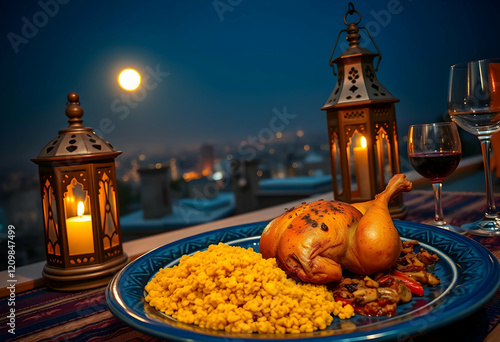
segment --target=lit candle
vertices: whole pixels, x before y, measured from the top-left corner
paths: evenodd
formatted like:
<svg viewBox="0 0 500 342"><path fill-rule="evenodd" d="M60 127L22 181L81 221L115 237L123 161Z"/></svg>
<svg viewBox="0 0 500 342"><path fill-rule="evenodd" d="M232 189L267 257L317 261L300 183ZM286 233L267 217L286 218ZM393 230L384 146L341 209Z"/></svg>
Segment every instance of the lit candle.
<svg viewBox="0 0 500 342"><path fill-rule="evenodd" d="M92 253L94 252L92 225L91 216L89 215L84 215L84 204L80 200L77 207L77 216L66 219L66 226L69 250L69 255L76 255Z"/></svg>
<svg viewBox="0 0 500 342"><path fill-rule="evenodd" d="M367 143L366 139L363 135L360 140L361 147L354 147L355 168L357 187L360 192L360 198L370 198L371 196L370 182L369 167L368 156Z"/></svg>

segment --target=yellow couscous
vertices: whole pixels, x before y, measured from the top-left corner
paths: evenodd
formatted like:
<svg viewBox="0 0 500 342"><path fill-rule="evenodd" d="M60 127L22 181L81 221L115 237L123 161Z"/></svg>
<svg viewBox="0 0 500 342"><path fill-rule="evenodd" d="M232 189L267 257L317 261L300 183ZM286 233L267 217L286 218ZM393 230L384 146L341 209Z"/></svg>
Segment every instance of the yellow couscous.
<svg viewBox="0 0 500 342"><path fill-rule="evenodd" d="M288 278L283 270L277 267L275 258L265 259L251 248L246 249L222 244L210 245L207 251L198 252L191 256L184 255L177 266L161 269L145 288L148 294L145 299L152 306L179 321L212 329L246 333L289 333L310 332L320 329L325 329L333 320L332 314L342 319L351 317L355 314L352 306L335 302L332 293L323 285L302 284Z"/></svg>

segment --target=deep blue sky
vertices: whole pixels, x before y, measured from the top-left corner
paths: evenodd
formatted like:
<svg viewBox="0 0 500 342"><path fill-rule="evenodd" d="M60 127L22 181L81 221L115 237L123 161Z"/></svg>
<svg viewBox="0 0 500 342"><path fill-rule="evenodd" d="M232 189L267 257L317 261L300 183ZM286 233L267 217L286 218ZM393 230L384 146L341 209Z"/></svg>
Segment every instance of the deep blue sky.
<svg viewBox="0 0 500 342"><path fill-rule="evenodd" d="M0 79L2 168L36 169L29 159L35 157L45 144L67 125L64 113L67 92L78 91L85 112L83 124L98 129L107 120L113 128L102 136L127 155L140 152L163 155L208 141L227 142L244 140L268 126L275 108L296 115L286 130L302 129L326 134L325 112L320 112L335 83L328 60L338 32L345 28L343 18L349 1L327 0L303 1L224 0L216 1L100 1L66 0L55 9L56 0L35 1L2 1L0 15L1 43ZM424 0L376 1L360 0L353 3L363 16L361 24L368 26L383 56L378 75L379 80L401 102L396 105L399 135L404 137L410 124L435 121L445 113L449 66L458 62L500 56L500 6L498 0ZM134 67L145 75L148 68L170 73L156 87L145 92L146 97L126 112L120 99L122 92L116 84L117 73L124 67ZM225 3L231 8L219 15L213 3ZM24 42L15 46L8 39L26 35ZM398 12L386 17L388 6L395 6ZM53 13L44 15L41 3ZM37 23L36 31L26 28Z"/></svg>

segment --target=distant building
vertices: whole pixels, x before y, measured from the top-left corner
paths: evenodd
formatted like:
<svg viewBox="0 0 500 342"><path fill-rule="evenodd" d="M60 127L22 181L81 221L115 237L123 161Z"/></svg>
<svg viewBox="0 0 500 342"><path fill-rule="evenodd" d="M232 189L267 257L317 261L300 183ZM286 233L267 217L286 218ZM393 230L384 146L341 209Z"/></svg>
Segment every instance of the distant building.
<svg viewBox="0 0 500 342"><path fill-rule="evenodd" d="M171 178L173 181L177 181L180 177L179 172L177 165L177 161L175 158L171 158L169 162L169 166L171 171Z"/></svg>
<svg viewBox="0 0 500 342"><path fill-rule="evenodd" d="M310 151L305 157L303 161L304 168L305 170L305 174L309 176L319 176L326 175L330 174L330 161L329 156L325 156L320 153L316 151Z"/></svg>
<svg viewBox="0 0 500 342"><path fill-rule="evenodd" d="M214 168L214 150L213 145L209 144L203 144L200 149L200 171L203 176L209 176L213 174Z"/></svg>
<svg viewBox="0 0 500 342"><path fill-rule="evenodd" d="M318 174L311 176L304 175L300 176L259 179L259 163L257 160L247 161L239 161L235 160L233 163L233 169L240 171L232 174L233 181L232 186L236 203L236 213L239 214L285 203L292 201L330 192L332 188L331 174L321 175ZM310 162L316 164L321 162L321 158L317 157L310 157Z"/></svg>
<svg viewBox="0 0 500 342"><path fill-rule="evenodd" d="M172 203L170 181L170 168L167 166L161 166L157 167L143 167L137 170L140 175L141 183L140 193L141 197L141 203L144 219L157 219L163 217L172 213Z"/></svg>

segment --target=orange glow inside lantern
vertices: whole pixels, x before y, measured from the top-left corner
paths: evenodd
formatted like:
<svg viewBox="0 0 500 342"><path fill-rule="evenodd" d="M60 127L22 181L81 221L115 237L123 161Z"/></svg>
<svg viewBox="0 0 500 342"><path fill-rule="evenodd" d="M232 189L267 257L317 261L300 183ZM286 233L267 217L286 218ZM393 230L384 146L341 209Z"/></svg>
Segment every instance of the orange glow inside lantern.
<svg viewBox="0 0 500 342"><path fill-rule="evenodd" d="M83 185L77 182L77 181L74 177L68 186L68 190L64 195L66 199L66 203L65 207L66 211L66 227L69 255L71 256L94 253L94 244L92 224L92 218L89 210L85 210L85 207L90 208L89 199L86 191L83 190ZM86 207L84 203L88 204Z"/></svg>

